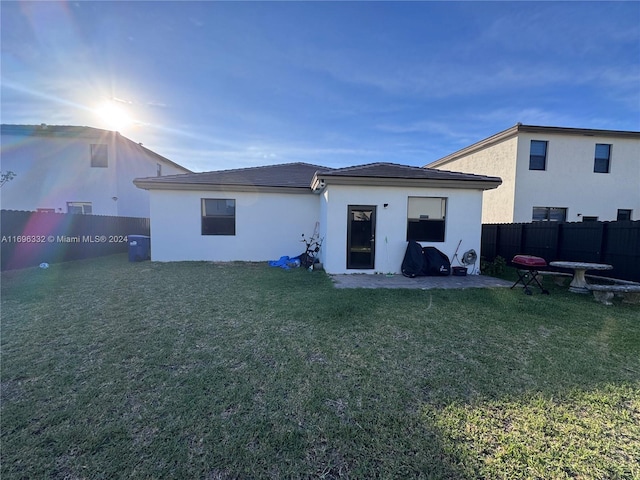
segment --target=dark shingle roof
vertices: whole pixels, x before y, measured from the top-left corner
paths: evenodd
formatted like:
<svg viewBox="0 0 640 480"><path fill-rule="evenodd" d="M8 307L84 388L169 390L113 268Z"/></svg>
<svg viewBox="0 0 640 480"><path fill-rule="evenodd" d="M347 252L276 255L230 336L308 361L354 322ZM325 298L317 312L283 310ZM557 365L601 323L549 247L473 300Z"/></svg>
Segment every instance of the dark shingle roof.
<svg viewBox="0 0 640 480"><path fill-rule="evenodd" d="M304 163L284 164L167 176L160 177L138 178L134 182L138 187L148 189L246 189L264 188L270 190L283 188L297 190L301 192L316 190L323 187L325 183L369 185L413 185L432 186L436 183L441 186L454 186L464 188L496 188L501 182L501 178L447 171L387 163L375 163L342 168L330 168Z"/></svg>
<svg viewBox="0 0 640 480"><path fill-rule="evenodd" d="M274 165L187 174L136 179L136 183L148 185L151 189L153 185L172 185L170 184L213 186L236 186L269 187L308 188L315 173L319 171L324 172L330 170L325 167L304 163L290 163Z"/></svg>
<svg viewBox="0 0 640 480"><path fill-rule="evenodd" d="M117 134L113 131L84 126L52 125L43 124L39 125L24 125L2 124L1 129L2 134L11 135L38 136L46 136L60 138L74 138L83 137L92 138Z"/></svg>
<svg viewBox="0 0 640 480"><path fill-rule="evenodd" d="M325 177L337 176L346 177L362 177L404 179L447 180L500 180L494 177L489 177L480 175L455 172L396 164L380 162L331 170L322 174Z"/></svg>

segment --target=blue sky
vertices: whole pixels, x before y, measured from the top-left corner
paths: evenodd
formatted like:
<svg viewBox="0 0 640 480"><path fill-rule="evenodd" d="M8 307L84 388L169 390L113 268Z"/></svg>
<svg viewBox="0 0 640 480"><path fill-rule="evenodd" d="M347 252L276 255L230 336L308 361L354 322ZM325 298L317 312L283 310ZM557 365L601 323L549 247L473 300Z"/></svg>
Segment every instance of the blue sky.
<svg viewBox="0 0 640 480"><path fill-rule="evenodd" d="M421 166L520 122L525 124L640 131L640 2L68 2L1 2L1 123L79 125L107 128L113 126L98 114L98 106L107 100L127 114L131 122L117 128L123 135L195 171L202 171L299 161L334 167L382 161Z"/></svg>

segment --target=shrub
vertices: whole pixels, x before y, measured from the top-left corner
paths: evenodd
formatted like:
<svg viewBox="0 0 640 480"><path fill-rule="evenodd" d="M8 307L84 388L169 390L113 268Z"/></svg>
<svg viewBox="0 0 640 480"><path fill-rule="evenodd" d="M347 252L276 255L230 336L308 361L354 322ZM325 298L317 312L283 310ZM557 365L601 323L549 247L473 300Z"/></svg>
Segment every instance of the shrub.
<svg viewBox="0 0 640 480"><path fill-rule="evenodd" d="M496 256L492 263L481 257L481 273L487 275L491 275L491 276L504 274L507 264L506 260L500 256Z"/></svg>

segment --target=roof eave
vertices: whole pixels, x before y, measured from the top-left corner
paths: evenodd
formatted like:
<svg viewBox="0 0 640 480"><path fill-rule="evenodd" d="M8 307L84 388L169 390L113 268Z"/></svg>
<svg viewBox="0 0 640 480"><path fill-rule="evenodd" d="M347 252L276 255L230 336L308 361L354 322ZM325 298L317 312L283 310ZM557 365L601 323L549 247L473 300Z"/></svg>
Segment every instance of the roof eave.
<svg viewBox="0 0 640 480"><path fill-rule="evenodd" d="M135 148L141 149L143 151L147 154L167 164L184 171L184 173L195 173L187 168L161 155L154 151L147 148L141 144L137 143L130 139L122 135L118 132L115 132L117 137L120 141L127 142Z"/></svg>
<svg viewBox="0 0 640 480"><path fill-rule="evenodd" d="M480 178L476 179L435 179L413 178L366 177L328 175L326 176L315 174L311 186L312 191L317 191L322 189L329 185L371 186L392 187L411 187L434 188L446 188L487 190L496 188L501 185L502 180L498 178L484 179Z"/></svg>
<svg viewBox="0 0 640 480"><path fill-rule="evenodd" d="M307 194L311 194L313 192L307 187L262 186L250 185L216 184L161 182L140 179L136 179L133 182L136 187L147 190L198 191L227 192L267 193Z"/></svg>
<svg viewBox="0 0 640 480"><path fill-rule="evenodd" d="M424 168L436 168L462 156L487 148L517 135L521 125L516 125L464 148L439 159L424 166Z"/></svg>
<svg viewBox="0 0 640 480"><path fill-rule="evenodd" d="M599 136L619 138L640 138L640 132L634 131L611 130L599 129L578 128L566 127L535 126L531 125L521 125L517 125L519 132L555 134L567 135L590 136Z"/></svg>

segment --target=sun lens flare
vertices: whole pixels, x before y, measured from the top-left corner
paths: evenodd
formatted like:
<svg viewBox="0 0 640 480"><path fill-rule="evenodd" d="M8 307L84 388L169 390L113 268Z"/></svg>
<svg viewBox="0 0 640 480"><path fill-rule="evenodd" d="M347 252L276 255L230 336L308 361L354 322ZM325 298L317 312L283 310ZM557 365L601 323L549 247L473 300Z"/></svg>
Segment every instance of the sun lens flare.
<svg viewBox="0 0 640 480"><path fill-rule="evenodd" d="M124 107L118 105L111 101L107 101L100 105L95 111L98 116L107 128L118 131L122 130L129 126L133 123L131 118Z"/></svg>

